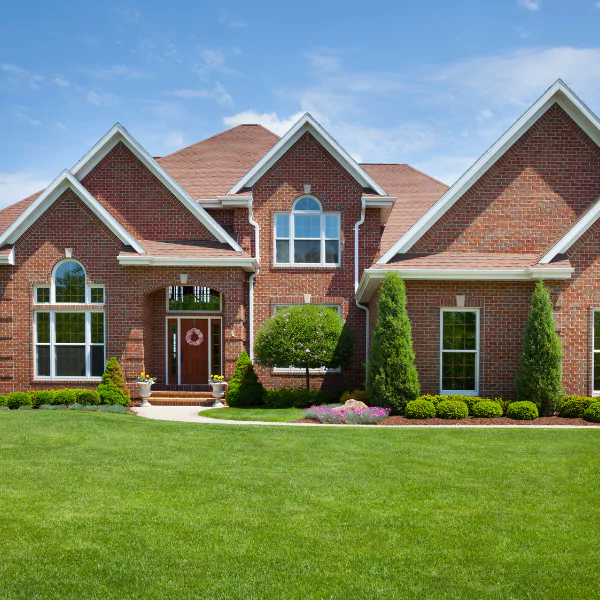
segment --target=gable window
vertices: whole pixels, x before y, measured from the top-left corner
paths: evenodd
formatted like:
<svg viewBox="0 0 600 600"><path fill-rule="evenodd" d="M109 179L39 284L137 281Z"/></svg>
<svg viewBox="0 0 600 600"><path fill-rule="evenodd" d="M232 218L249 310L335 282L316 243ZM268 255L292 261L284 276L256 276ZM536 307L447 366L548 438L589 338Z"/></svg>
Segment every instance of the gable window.
<svg viewBox="0 0 600 600"><path fill-rule="evenodd" d="M167 307L169 312L221 312L221 295L219 291L203 286L169 286L167 292Z"/></svg>
<svg viewBox="0 0 600 600"><path fill-rule="evenodd" d="M448 308L441 311L440 369L440 386L442 394L478 395L479 350L479 311L475 309Z"/></svg>
<svg viewBox="0 0 600 600"><path fill-rule="evenodd" d="M64 380L75 379L100 379L105 368L105 318L104 311L91 305L104 304L104 286L87 286L85 270L82 265L75 261L69 260L61 263L54 269L52 286L36 286L34 293L36 304L44 304L49 307L34 312L34 359L36 379ZM65 308L65 304L73 305L82 304L81 308Z"/></svg>
<svg viewBox="0 0 600 600"><path fill-rule="evenodd" d="M322 211L322 206L316 198L309 196L304 196L296 200L290 213L276 213L274 217L275 252L275 265L302 265L339 266L340 260L340 213L326 213Z"/></svg>

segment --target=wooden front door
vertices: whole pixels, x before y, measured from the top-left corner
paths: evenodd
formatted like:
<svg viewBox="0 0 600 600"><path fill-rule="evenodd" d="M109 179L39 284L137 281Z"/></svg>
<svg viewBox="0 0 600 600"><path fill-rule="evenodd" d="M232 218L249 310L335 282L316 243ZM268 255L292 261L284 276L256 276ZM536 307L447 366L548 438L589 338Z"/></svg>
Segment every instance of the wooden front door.
<svg viewBox="0 0 600 600"><path fill-rule="evenodd" d="M181 330L180 343L181 361L180 384L207 384L209 377L209 356L210 338L209 323L208 319L194 318L188 319L181 319ZM202 334L203 339L199 345L191 345L186 339L187 333L192 329L198 329ZM195 333L190 336L193 342L198 342L198 337Z"/></svg>

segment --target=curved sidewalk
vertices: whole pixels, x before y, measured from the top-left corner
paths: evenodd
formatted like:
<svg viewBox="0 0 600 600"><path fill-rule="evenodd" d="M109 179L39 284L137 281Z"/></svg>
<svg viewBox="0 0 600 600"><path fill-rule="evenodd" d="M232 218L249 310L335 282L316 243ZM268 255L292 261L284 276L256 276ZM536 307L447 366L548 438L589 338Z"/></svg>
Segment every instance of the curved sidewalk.
<svg viewBox="0 0 600 600"><path fill-rule="evenodd" d="M223 419L215 419L201 416L197 414L210 407L192 406L153 406L145 408L137 407L133 409L135 413L142 417L154 420L181 422L189 422L205 424L254 425L273 426L314 427L327 427L348 428L352 427L367 428L383 428L387 429L394 428L442 428L465 429L489 429L493 428L506 429L524 428L531 429L576 429L600 431L600 427L569 425L472 425L449 424L445 425L350 425L307 423L281 422L246 421Z"/></svg>

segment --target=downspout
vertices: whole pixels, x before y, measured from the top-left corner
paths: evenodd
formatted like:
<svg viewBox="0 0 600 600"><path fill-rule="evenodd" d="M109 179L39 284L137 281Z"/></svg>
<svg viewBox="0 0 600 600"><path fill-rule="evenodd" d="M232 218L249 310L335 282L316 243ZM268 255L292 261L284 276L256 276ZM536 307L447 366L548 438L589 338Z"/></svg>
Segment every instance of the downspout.
<svg viewBox="0 0 600 600"><path fill-rule="evenodd" d="M364 224L366 213L366 204L364 198L361 201L361 216L359 221L354 226L355 239L354 240L355 267L354 271L354 289L356 295L359 283L359 227ZM369 359L369 348L370 326L370 311L368 306L360 304L357 298L355 296L355 300L357 307L365 311L366 315L365 350L365 362L368 363Z"/></svg>
<svg viewBox="0 0 600 600"><path fill-rule="evenodd" d="M251 361L254 362L254 281L258 274L261 268L257 267L256 271L252 273L249 279L249 356ZM260 226L253 219L253 199L251 199L248 209L248 222L254 227L255 235L255 258L258 264L260 260L259 243L260 238L259 234L260 230Z"/></svg>

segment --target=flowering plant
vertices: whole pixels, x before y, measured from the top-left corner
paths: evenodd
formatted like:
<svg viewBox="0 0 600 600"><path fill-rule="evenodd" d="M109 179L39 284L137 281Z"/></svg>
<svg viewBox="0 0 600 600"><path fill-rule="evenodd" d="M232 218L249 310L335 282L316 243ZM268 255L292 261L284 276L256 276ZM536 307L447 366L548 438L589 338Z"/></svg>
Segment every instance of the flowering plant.
<svg viewBox="0 0 600 600"><path fill-rule="evenodd" d="M368 407L364 409L345 409L342 407L336 408L332 408L324 406L313 406L304 410L305 418L315 419L322 423L349 424L377 424L389 416L391 409L387 408L372 407Z"/></svg>
<svg viewBox="0 0 600 600"><path fill-rule="evenodd" d="M213 383L225 383L224 378L225 380L224 376L211 374L210 377L210 382Z"/></svg>
<svg viewBox="0 0 600 600"><path fill-rule="evenodd" d="M156 382L156 378L152 377L148 374L144 372L141 372L139 376L137 377L136 382L139 383L149 383L153 384Z"/></svg>

